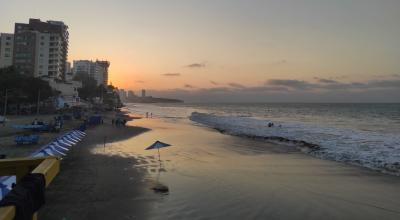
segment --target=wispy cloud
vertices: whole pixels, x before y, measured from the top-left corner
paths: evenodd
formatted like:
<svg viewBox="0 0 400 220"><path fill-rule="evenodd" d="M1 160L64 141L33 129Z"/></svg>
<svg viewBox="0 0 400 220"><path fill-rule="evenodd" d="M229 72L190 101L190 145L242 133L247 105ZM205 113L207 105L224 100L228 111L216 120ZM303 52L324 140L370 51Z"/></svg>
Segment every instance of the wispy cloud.
<svg viewBox="0 0 400 220"><path fill-rule="evenodd" d="M202 68L206 67L206 64L204 63L194 63L186 65L185 66L185 67L190 68Z"/></svg>
<svg viewBox="0 0 400 220"><path fill-rule="evenodd" d="M295 89L300 89L302 90L314 88L315 84L312 84L312 83L300 80L284 79L271 79L266 82L266 85L277 86L282 86Z"/></svg>
<svg viewBox="0 0 400 220"><path fill-rule="evenodd" d="M278 60L270 63L272 64L270 65L281 65L286 64L289 62L285 59L280 59L282 60Z"/></svg>
<svg viewBox="0 0 400 220"><path fill-rule="evenodd" d="M339 82L334 80L321 78L316 77L316 79L319 81L317 82L329 84L337 83Z"/></svg>
<svg viewBox="0 0 400 220"><path fill-rule="evenodd" d="M137 83L145 83L145 81L139 80L134 81Z"/></svg>
<svg viewBox="0 0 400 220"><path fill-rule="evenodd" d="M161 74L161 75L169 77L174 77L181 76L181 73L163 73L165 74Z"/></svg>
<svg viewBox="0 0 400 220"><path fill-rule="evenodd" d="M193 89L197 87L194 86L189 84L185 84L184 87L184 88Z"/></svg>
<svg viewBox="0 0 400 220"><path fill-rule="evenodd" d="M236 83L229 83L228 85L231 87L241 89L246 88L246 86Z"/></svg>
<svg viewBox="0 0 400 220"><path fill-rule="evenodd" d="M214 85L220 85L220 83L216 82L211 80L210 83Z"/></svg>
<svg viewBox="0 0 400 220"><path fill-rule="evenodd" d="M400 88L400 80L373 80L365 82L357 82L345 83L332 80L324 79L319 79L318 83L314 83L300 80L273 79L266 81L265 85L270 86L282 86L292 90L311 90L309 91L318 90L356 90L385 89Z"/></svg>

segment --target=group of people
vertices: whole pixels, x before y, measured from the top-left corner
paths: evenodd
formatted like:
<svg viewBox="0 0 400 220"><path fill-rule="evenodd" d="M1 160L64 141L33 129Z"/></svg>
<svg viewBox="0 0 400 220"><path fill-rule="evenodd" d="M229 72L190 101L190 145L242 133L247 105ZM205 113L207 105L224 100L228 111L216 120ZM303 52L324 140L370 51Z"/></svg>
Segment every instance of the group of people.
<svg viewBox="0 0 400 220"><path fill-rule="evenodd" d="M153 117L153 113L149 112L151 113L147 112L146 113L146 118L150 118L148 117L152 118Z"/></svg>
<svg viewBox="0 0 400 220"><path fill-rule="evenodd" d="M43 131L58 132L60 131L63 125L63 120L61 116L57 116L53 118L55 119L49 121L48 124L43 123L45 122L40 121L36 118L32 121L31 125L41 125L46 126L45 128L41 129L34 128L35 131Z"/></svg>
<svg viewBox="0 0 400 220"><path fill-rule="evenodd" d="M125 127L127 122L127 120L122 118L118 118L116 119L112 119L112 123L113 127L115 125L117 127L121 126Z"/></svg>

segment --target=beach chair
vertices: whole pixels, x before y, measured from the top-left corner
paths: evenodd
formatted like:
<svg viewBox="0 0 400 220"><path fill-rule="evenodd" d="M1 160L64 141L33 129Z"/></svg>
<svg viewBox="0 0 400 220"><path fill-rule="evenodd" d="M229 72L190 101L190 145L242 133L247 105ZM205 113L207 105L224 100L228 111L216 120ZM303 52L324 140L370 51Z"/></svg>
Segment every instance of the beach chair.
<svg viewBox="0 0 400 220"><path fill-rule="evenodd" d="M39 135L17 135L15 138L15 142L19 145L26 144L24 143L29 144L37 144L39 140Z"/></svg>

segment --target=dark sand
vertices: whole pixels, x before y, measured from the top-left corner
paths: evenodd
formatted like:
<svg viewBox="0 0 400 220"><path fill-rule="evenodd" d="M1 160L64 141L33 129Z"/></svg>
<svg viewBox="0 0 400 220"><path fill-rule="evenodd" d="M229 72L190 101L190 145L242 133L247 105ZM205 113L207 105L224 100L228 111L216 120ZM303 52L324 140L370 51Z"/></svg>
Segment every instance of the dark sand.
<svg viewBox="0 0 400 220"><path fill-rule="evenodd" d="M62 219L68 220L79 219L143 219L148 205L146 201L136 201L148 188L146 184L143 180L146 174L144 170L138 169L134 169L133 165L137 163L136 159L131 157L111 156L91 153L91 149L97 146L103 146L104 135L107 139L106 149L110 143L129 138L147 131L149 129L138 127L133 127L119 128L113 127L109 124L105 124L88 130L85 139L71 150L61 164L61 171L55 180L51 184L46 193L47 204L39 211L39 219L47 219L51 220Z"/></svg>

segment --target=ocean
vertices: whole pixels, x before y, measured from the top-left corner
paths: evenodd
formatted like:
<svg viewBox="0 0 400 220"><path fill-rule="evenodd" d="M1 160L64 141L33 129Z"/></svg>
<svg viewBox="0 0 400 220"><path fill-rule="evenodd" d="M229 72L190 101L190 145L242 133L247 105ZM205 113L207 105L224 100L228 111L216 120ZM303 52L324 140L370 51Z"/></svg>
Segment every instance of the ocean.
<svg viewBox="0 0 400 220"><path fill-rule="evenodd" d="M400 104L342 104L338 103L326 104L274 103L247 103L225 104L194 104L181 103L177 104L127 104L127 108L131 111L143 114L147 112L152 113L154 117L163 118L167 120L178 120L187 122L195 126L207 126L229 135L239 136L245 138L255 138L278 144L294 146L305 153L322 159L338 161L364 167L393 175L400 175ZM267 125L273 123L272 128Z"/></svg>

